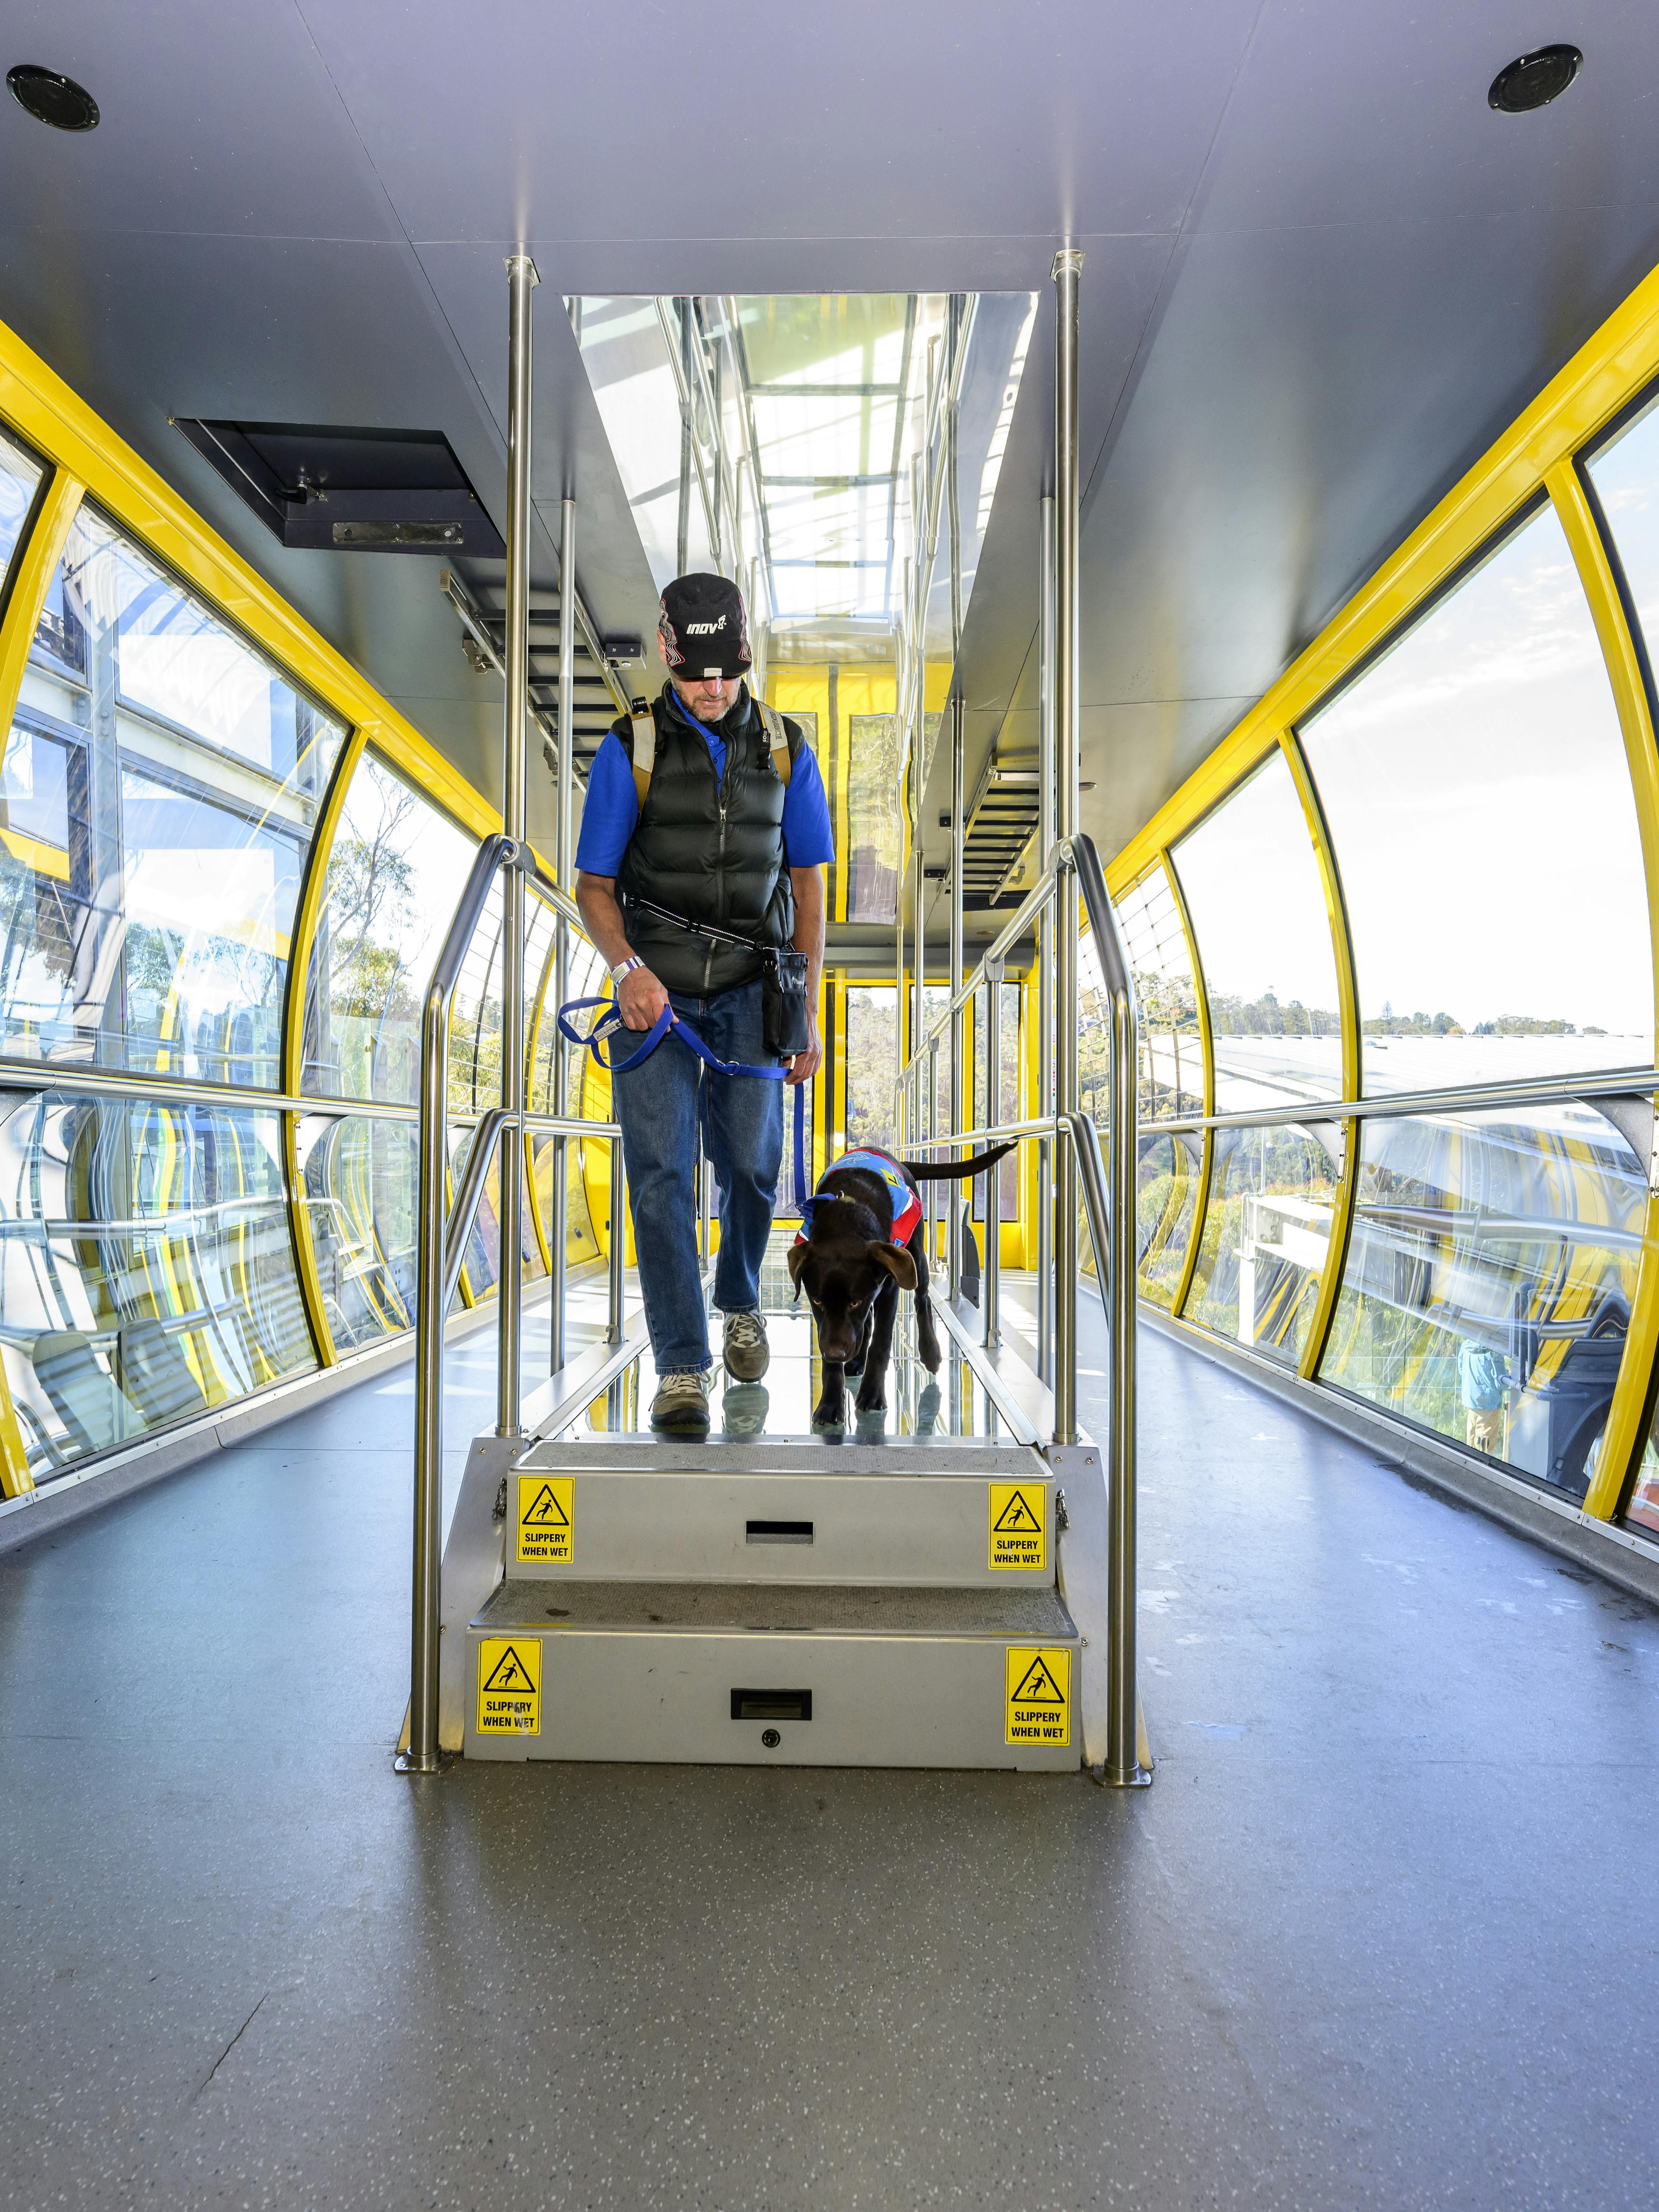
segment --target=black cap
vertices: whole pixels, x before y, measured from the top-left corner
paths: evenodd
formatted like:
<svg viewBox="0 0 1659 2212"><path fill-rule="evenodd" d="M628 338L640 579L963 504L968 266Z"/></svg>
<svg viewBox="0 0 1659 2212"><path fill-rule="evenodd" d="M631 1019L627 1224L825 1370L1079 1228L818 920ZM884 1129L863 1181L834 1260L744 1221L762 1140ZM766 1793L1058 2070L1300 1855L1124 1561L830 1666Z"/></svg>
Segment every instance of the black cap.
<svg viewBox="0 0 1659 2212"><path fill-rule="evenodd" d="M745 611L740 592L734 582L717 574L696 572L674 580L662 593L658 635L670 673L689 683L719 676L734 678L750 670L751 656Z"/></svg>

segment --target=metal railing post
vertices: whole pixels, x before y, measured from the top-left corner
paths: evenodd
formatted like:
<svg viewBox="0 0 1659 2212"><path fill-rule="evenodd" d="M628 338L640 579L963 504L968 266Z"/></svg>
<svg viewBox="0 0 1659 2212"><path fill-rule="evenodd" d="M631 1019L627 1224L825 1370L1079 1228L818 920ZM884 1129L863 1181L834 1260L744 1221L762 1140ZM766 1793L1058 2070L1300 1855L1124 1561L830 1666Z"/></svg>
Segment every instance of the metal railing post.
<svg viewBox="0 0 1659 2212"><path fill-rule="evenodd" d="M1046 494L1040 501L1039 684L1038 754L1038 851L1044 863L1053 848L1054 831L1054 501ZM1038 1145L1036 1200L1036 1364L1039 1378L1052 1389L1054 1375L1053 1210L1054 1146L1046 1139ZM1053 1115L1054 1104L1054 949L1055 908L1052 901L1036 921L1036 1096L1028 1109L1042 1118Z"/></svg>
<svg viewBox="0 0 1659 2212"><path fill-rule="evenodd" d="M936 1264L939 1243L939 1202L945 1187L936 1182L927 1185L927 1244L930 1269ZM929 1070L928 1134L938 1135L939 1126L939 1048L936 1041L930 1052Z"/></svg>
<svg viewBox="0 0 1659 2212"><path fill-rule="evenodd" d="M951 699L951 831L950 920L950 992L953 1001L963 988L964 946L963 894L964 827L963 817L964 793L963 705L961 696L954 691ZM953 1304L961 1294L963 1259L963 1192L958 1185L943 1186L950 1216L947 1245L947 1288L949 1299ZM965 1054L963 1017L959 1008L951 1016L950 1039L950 1114L952 1130L963 1127ZM953 565L953 591L959 596L959 566ZM953 562L959 563L959 545L953 533ZM954 469L951 479L954 522Z"/></svg>
<svg viewBox="0 0 1659 2212"><path fill-rule="evenodd" d="M556 877L560 890L574 896L573 840L574 768L574 699L575 637L575 502L568 497L562 501L560 564ZM549 1213L550 1284L550 1373L559 1371L566 1361L566 1260L568 1243L568 1139L562 1136L554 1139L552 1200ZM557 919L554 966L556 1008L563 1006L569 994L569 926L562 914ZM553 1058L555 1112L566 1113L566 1044L556 1024Z"/></svg>
<svg viewBox="0 0 1659 2212"><path fill-rule="evenodd" d="M985 1171L985 1250L981 1278L983 1311L983 1344L988 1350L1000 1349L1000 1161ZM987 1120L993 1126L1001 1121L1000 994L1005 963L1000 958L985 962Z"/></svg>
<svg viewBox="0 0 1659 2212"><path fill-rule="evenodd" d="M1079 556L1078 303L1081 251L1062 248L1052 266L1056 289L1055 404L1054 428L1055 527L1054 746L1058 780L1058 837L1066 845L1077 835L1079 786ZM1055 1305L1054 1401L1055 1443L1070 1444L1076 1440L1078 1172L1074 1146L1062 1146L1056 1160L1054 1267ZM1078 890L1070 859L1056 879L1056 1111L1062 1117L1075 1112L1078 1103Z"/></svg>
<svg viewBox="0 0 1659 2212"><path fill-rule="evenodd" d="M538 278L529 256L509 257L508 477L506 580L506 683L503 735L503 831L519 847L526 836L526 753L529 720L529 548L532 389L531 295ZM515 1119L499 1159L499 1234L497 1434L514 1436L520 1425L523 1182L525 881L521 869L514 866L503 883L501 1105Z"/></svg>
<svg viewBox="0 0 1659 2212"><path fill-rule="evenodd" d="M442 1379L446 1298L448 1047L451 1000L458 974L504 860L517 875L521 852L511 839L497 835L481 844L428 986L422 1008L416 1231L416 1394L411 1604L410 1741L401 1771L420 1773L434 1771L439 1765L438 1711L443 1450ZM516 1139L520 1115L502 1108L502 1118ZM474 1145L485 1141L482 1124Z"/></svg>
<svg viewBox="0 0 1659 2212"><path fill-rule="evenodd" d="M1139 1761L1136 1628L1137 1597L1137 1454L1135 1390L1136 1308L1135 1299L1138 1079L1137 1012L1132 981L1116 919L1091 839L1079 837L1079 877L1096 941L1111 1012L1112 1099L1109 1194L1105 1207L1091 1201L1090 1218L1106 1301L1109 1341L1109 1421L1108 1450L1109 1674L1108 1743L1104 1779L1115 1786L1142 1786L1151 1777ZM1074 1113L1072 1125L1089 1129L1090 1159L1097 1159L1097 1142L1085 1116ZM1082 1152L1080 1130L1067 1151ZM1109 1266L1103 1247L1103 1231L1109 1250Z"/></svg>
<svg viewBox="0 0 1659 2212"><path fill-rule="evenodd" d="M416 1285L415 1481L412 1567L410 1740L404 1762L408 1771L427 1774L438 1769L439 1637L443 1443L441 1383L446 1302L443 1296L447 1152L446 1099L449 1008L446 994L441 1004L435 1050L422 1052L418 1162Z"/></svg>
<svg viewBox="0 0 1659 2212"><path fill-rule="evenodd" d="M626 1234L623 1152L620 1135L611 1140L610 1170L611 1221L609 1261L609 1300L607 1341L615 1345L622 1342L623 1331L623 1280Z"/></svg>
<svg viewBox="0 0 1659 2212"><path fill-rule="evenodd" d="M701 1147L699 1155L697 1176L700 1222L700 1255L705 1273L713 1261L712 1237L713 1214L713 1169L706 1147Z"/></svg>

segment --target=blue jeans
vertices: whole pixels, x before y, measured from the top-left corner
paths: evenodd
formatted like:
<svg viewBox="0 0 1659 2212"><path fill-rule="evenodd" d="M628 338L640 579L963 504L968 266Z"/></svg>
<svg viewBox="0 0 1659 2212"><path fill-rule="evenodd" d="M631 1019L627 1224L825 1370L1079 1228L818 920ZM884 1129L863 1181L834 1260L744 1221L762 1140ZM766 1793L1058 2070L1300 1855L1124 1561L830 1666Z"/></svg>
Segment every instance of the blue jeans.
<svg viewBox="0 0 1659 2212"><path fill-rule="evenodd" d="M726 1313L757 1308L759 1270L769 1233L782 1155L782 1083L716 1073L670 1032L641 1065L613 1079L614 1112L621 1127L641 1291L657 1372L707 1370L711 1361L698 1255L695 1180L700 1106L717 1187L720 1238L713 1304ZM720 1058L762 1066L778 1063L763 1044L762 981L706 998L671 992L671 1005Z"/></svg>

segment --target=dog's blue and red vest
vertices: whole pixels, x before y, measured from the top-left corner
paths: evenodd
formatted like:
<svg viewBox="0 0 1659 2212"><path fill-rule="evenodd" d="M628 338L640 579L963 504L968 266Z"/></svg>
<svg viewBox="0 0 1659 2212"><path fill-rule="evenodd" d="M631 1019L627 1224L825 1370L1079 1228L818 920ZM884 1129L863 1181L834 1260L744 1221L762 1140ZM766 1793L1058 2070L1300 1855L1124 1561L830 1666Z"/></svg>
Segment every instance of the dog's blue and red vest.
<svg viewBox="0 0 1659 2212"><path fill-rule="evenodd" d="M906 1178L897 1161L891 1155L872 1146L848 1152L827 1169L814 1193L815 1198L823 1192L823 1182L830 1173L849 1166L878 1175L889 1187L893 1211L890 1242L903 1246L923 1219L921 1196ZM797 1234L796 1243L805 1241L805 1229Z"/></svg>

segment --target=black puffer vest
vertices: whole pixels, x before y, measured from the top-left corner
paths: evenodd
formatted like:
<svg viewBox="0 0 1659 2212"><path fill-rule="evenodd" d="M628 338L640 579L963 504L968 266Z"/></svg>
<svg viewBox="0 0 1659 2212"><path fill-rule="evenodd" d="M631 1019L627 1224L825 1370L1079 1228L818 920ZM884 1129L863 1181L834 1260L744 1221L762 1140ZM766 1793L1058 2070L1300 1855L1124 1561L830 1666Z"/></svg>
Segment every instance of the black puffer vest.
<svg viewBox="0 0 1659 2212"><path fill-rule="evenodd" d="M657 750L649 789L616 879L629 943L667 989L707 997L750 983L763 972L759 957L660 921L638 906L643 898L690 921L710 924L765 945L787 946L794 927L793 902L781 830L786 787L774 766L763 725L747 691L716 729L726 747L725 773L718 781L706 740L683 717L668 684L652 706ZM785 718L792 763L798 759L803 736L799 725ZM634 750L631 726L625 717L612 726L631 762Z"/></svg>

